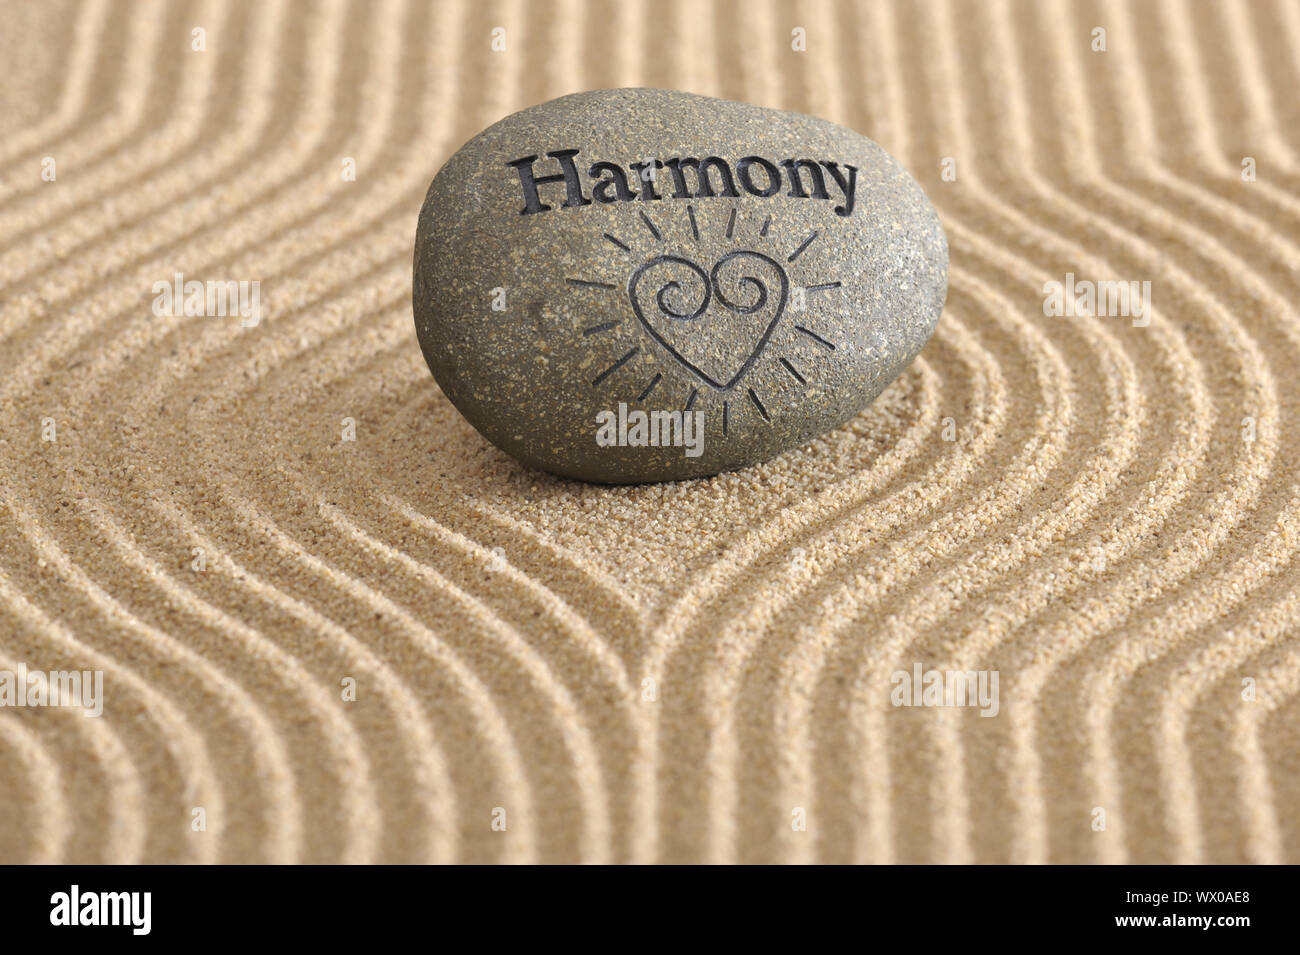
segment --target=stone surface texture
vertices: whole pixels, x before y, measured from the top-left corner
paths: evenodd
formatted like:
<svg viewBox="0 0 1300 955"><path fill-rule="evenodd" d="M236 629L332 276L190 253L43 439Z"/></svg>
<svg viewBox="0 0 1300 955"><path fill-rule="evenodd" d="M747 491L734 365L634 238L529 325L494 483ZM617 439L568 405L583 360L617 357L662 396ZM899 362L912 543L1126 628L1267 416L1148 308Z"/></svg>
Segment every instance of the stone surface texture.
<svg viewBox="0 0 1300 955"><path fill-rule="evenodd" d="M917 183L882 148L860 134L815 117L665 90L617 89L568 95L508 116L469 141L438 171L420 214L415 249L413 301L417 336L432 373L450 400L487 439L524 463L556 474L603 483L637 483L704 476L761 462L852 419L910 363L933 333L947 294L947 242L936 213ZM638 446L637 413L685 411L677 420L657 415L660 446ZM698 172L685 159L706 161Z"/></svg>

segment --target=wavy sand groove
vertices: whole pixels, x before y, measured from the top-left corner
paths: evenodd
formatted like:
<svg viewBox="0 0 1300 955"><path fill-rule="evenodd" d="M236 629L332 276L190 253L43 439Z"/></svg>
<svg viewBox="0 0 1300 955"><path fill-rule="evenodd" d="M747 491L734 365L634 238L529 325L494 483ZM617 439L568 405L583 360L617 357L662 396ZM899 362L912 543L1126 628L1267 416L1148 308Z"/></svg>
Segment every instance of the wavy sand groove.
<svg viewBox="0 0 1300 955"><path fill-rule="evenodd" d="M463 2L168 4L55 0L6 11L0 204L0 668L103 670L104 716L34 706L0 708L0 862L734 861L1300 862L1300 560L1300 389L1299 2L731 2L699 4ZM484 443L436 389L416 348L408 307L414 218L432 173L461 142L506 113L569 91L611 85L668 86L820 114L871 134L915 173L942 213L953 253L948 310L924 356L850 426L754 470L685 485L602 489L528 473ZM175 274L262 283L262 322L154 316L151 285ZM998 713L890 705L893 672L922 668L999 671ZM1152 282L1150 318L1045 316L1042 285L1066 276ZM807 53L791 50L792 28L807 30Z"/></svg>

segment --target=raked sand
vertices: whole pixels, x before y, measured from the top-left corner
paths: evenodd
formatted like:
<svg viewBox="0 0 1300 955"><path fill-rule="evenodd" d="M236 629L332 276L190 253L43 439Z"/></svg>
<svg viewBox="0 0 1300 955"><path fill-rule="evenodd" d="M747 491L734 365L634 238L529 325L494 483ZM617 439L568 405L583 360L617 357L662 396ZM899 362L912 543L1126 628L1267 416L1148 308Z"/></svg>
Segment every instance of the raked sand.
<svg viewBox="0 0 1300 955"><path fill-rule="evenodd" d="M0 862L571 861L1300 862L1300 102L1300 4L1292 2L633 3L48 3L3 4L0 166L0 670L102 670L104 716L64 708L0 707ZM409 292L415 217L433 172L467 138L509 112L573 90L658 85L817 114L871 135L912 171L938 207L952 248L948 308L923 356L849 427L759 468L696 483L626 488L585 486L526 471L483 441L438 392L415 343ZM177 274L260 283L261 319L154 316L152 286ZM998 671L998 710L891 706L892 673L914 668ZM1151 282L1147 317L1045 316L1043 284L1066 279Z"/></svg>

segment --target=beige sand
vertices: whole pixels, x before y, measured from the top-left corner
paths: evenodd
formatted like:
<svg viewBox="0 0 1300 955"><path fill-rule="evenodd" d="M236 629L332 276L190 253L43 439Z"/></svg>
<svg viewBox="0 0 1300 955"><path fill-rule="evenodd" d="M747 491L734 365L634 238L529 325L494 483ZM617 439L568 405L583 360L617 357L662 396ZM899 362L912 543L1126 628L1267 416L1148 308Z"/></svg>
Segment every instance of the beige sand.
<svg viewBox="0 0 1300 955"><path fill-rule="evenodd" d="M1300 475L1300 195L1300 4L1279 2L726 4L581 3L49 3L5 3L0 108L0 667L103 669L105 716L51 708L0 708L0 861L1300 861ZM566 483L525 471L483 442L439 394L420 357L410 318L410 260L416 213L432 173L464 139L509 112L573 90L618 85L668 86L819 114L872 135L914 172L941 210L952 248L950 304L924 356L851 427L764 467L691 485L611 489ZM890 706L891 673L914 666L999 671L1000 712ZM185 277L260 281L262 320L154 317L152 284ZM1151 281L1151 321L1043 315L1043 284L1066 277ZM1244 156L1256 159L1259 181L1242 182ZM790 50L793 28L806 29L807 53Z"/></svg>

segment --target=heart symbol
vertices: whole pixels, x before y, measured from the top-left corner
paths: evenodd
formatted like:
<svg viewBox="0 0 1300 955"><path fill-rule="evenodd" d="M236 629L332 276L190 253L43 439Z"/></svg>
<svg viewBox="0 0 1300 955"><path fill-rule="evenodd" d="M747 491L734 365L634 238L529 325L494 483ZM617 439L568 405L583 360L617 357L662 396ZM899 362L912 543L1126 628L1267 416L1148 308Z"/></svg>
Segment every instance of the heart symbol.
<svg viewBox="0 0 1300 955"><path fill-rule="evenodd" d="M647 332L670 354L703 381L717 390L729 390L743 377L759 357L784 312L788 294L788 279L782 266L768 255L743 249L723 255L709 272L685 257L663 254L641 265L629 278L628 289L633 311Z"/></svg>

